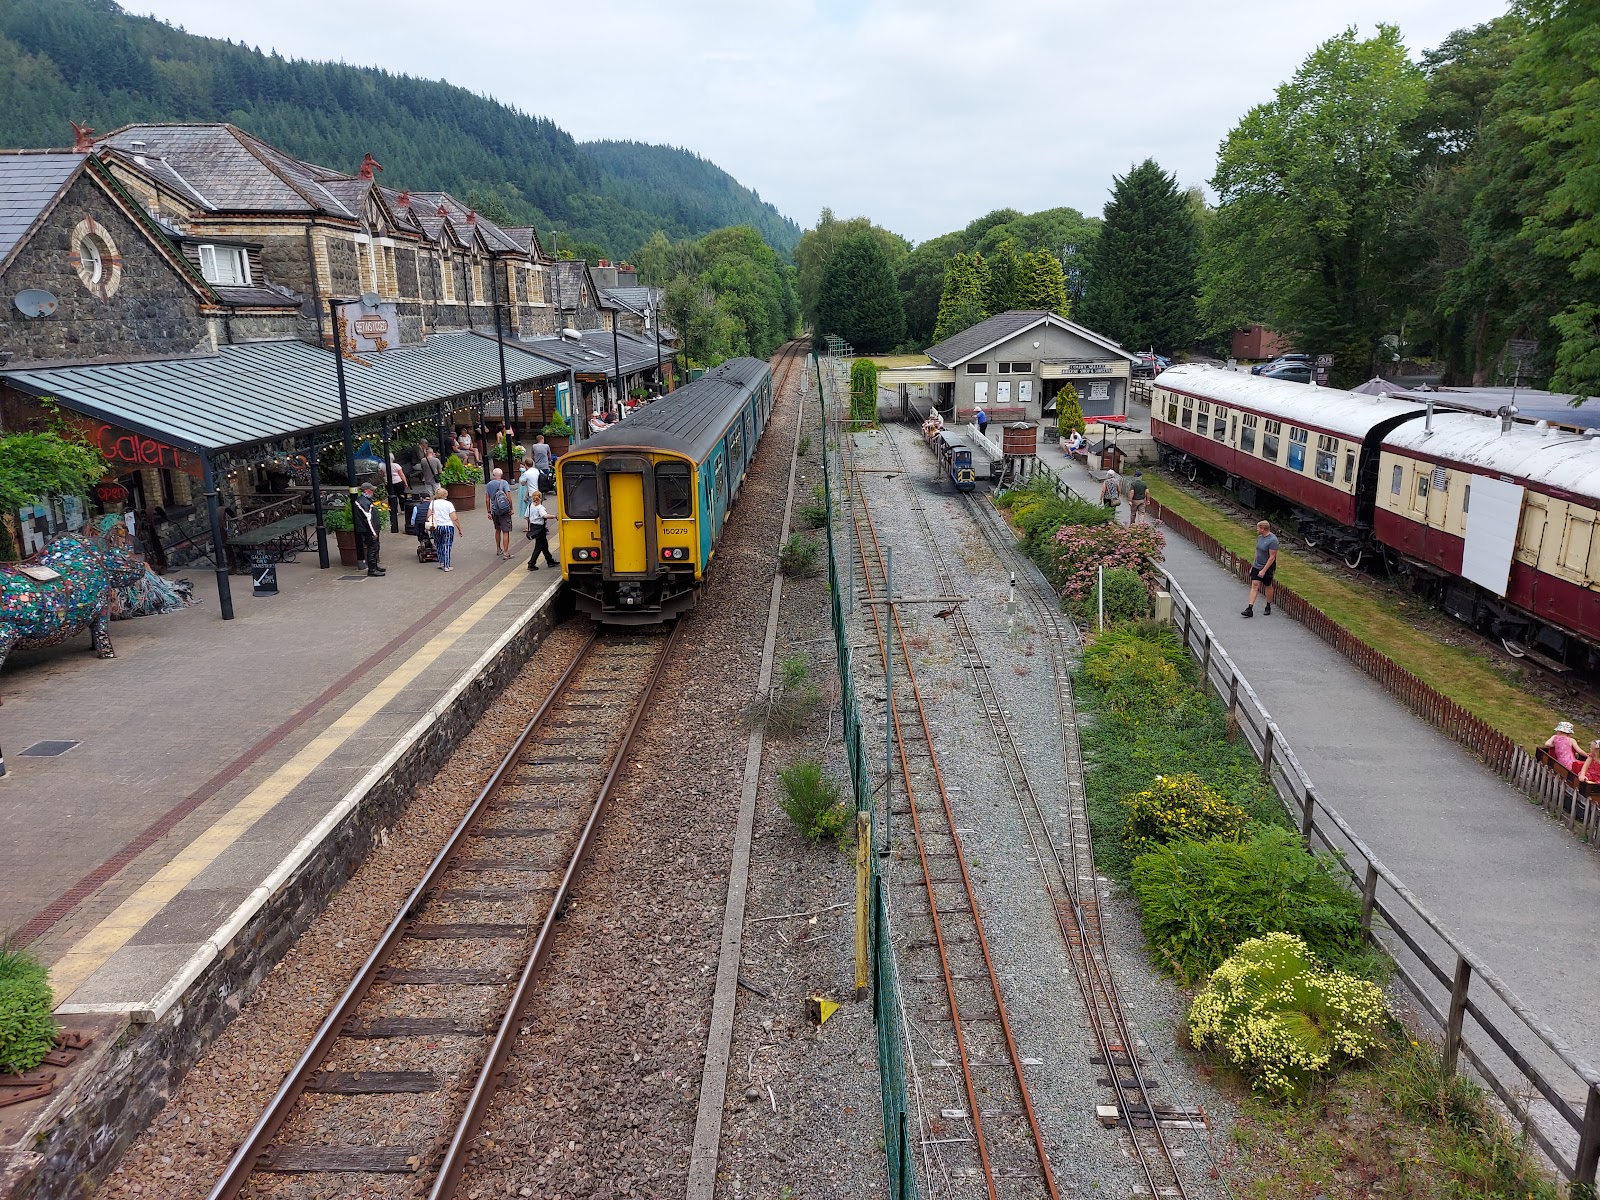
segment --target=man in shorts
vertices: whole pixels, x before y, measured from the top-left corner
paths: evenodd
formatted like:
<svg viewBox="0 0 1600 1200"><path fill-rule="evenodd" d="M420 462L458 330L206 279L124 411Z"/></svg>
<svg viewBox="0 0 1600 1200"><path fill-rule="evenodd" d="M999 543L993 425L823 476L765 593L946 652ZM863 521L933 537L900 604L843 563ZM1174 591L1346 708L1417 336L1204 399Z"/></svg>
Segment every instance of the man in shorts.
<svg viewBox="0 0 1600 1200"><path fill-rule="evenodd" d="M1254 560L1249 577L1251 582L1247 606L1240 614L1246 619L1254 616L1253 607L1258 594L1265 589L1266 603L1263 615L1271 615L1275 570L1279 549L1279 539L1272 533L1270 523L1266 520L1260 520L1257 525L1258 535Z"/></svg>
<svg viewBox="0 0 1600 1200"><path fill-rule="evenodd" d="M496 551L497 558L510 558L511 534L514 509L511 488L504 478L503 469L493 468L491 480L485 487L485 504L488 516L494 527Z"/></svg>

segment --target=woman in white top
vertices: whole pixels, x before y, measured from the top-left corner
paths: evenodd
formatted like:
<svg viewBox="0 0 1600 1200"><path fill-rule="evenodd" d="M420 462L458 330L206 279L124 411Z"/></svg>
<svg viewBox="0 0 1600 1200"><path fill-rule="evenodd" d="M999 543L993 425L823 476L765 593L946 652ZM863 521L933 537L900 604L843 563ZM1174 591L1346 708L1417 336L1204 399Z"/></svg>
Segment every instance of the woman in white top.
<svg viewBox="0 0 1600 1200"><path fill-rule="evenodd" d="M447 572L453 570L451 555L454 539L464 534L454 505L449 500L445 488L438 488L430 508L428 518L428 526L437 551L440 569Z"/></svg>
<svg viewBox="0 0 1600 1200"><path fill-rule="evenodd" d="M535 489L530 495L529 532L533 542L533 550L528 563L528 570L538 570L538 558L543 555L549 566L558 566L557 560L551 554L547 538L548 524L552 518L542 503L543 495Z"/></svg>
<svg viewBox="0 0 1600 1200"><path fill-rule="evenodd" d="M531 460L524 458L523 469L518 478L517 498L518 514L524 521L528 538L532 537L530 514L533 494L538 491L538 470Z"/></svg>

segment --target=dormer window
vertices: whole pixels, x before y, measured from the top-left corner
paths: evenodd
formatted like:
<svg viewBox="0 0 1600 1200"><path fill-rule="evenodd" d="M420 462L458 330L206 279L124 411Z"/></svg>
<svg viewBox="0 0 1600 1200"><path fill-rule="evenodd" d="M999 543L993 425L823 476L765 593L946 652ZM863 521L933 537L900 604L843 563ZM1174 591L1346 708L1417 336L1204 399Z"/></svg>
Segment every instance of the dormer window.
<svg viewBox="0 0 1600 1200"><path fill-rule="evenodd" d="M245 249L238 247L208 245L200 245L199 250L201 273L208 283L223 286L250 286L250 279L248 259Z"/></svg>

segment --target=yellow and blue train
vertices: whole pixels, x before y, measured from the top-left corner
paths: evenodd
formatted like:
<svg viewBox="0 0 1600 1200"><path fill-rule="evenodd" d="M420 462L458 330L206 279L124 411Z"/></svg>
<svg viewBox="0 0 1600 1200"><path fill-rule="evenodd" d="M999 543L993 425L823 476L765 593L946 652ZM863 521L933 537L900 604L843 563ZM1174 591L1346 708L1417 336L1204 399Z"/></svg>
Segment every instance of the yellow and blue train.
<svg viewBox="0 0 1600 1200"><path fill-rule="evenodd" d="M663 622L693 607L729 513L770 418L773 398L771 365L753 357L727 360L700 379L639 410L635 415L587 439L560 458L558 491L563 574L577 608L604 623L640 625Z"/></svg>

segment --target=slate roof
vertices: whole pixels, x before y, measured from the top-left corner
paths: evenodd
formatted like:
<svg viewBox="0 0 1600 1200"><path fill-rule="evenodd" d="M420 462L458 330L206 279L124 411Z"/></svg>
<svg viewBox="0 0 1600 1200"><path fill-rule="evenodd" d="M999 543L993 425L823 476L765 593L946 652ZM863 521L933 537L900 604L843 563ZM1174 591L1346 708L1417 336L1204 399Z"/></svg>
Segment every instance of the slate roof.
<svg viewBox="0 0 1600 1200"><path fill-rule="evenodd" d="M71 409L184 449L199 451L246 446L339 426L340 413L333 351L293 340L222 346L214 356L148 362L0 372L8 382L31 394L52 396ZM345 359L347 394L352 417L365 418L498 387L500 377L494 340L472 333L435 335L422 344ZM507 343L505 351L507 377L513 384L565 374L559 366Z"/></svg>
<svg viewBox="0 0 1600 1200"><path fill-rule="evenodd" d="M148 160L163 159L167 169L180 175L191 190L203 197L208 212L270 212L300 214L324 214L353 219L356 215L324 185L319 176L333 178L339 174L295 159L228 123L201 124L143 124L126 126L100 139L98 144L111 146L126 155L142 154ZM143 143L143 149L137 151L133 143Z"/></svg>
<svg viewBox="0 0 1600 1200"><path fill-rule="evenodd" d="M4 266L35 224L39 221L70 182L86 159L84 155L71 152L0 152L0 269Z"/></svg>
<svg viewBox="0 0 1600 1200"><path fill-rule="evenodd" d="M768 362L748 357L725 361L701 378L635 411L633 415L582 441L579 450L640 447L677 451L701 463L732 422L752 388L771 370Z"/></svg>
<svg viewBox="0 0 1600 1200"><path fill-rule="evenodd" d="M539 242L537 230L533 227L527 226L500 227L502 231L518 245L520 249L529 254L542 255L542 249Z"/></svg>
<svg viewBox="0 0 1600 1200"><path fill-rule="evenodd" d="M611 330L583 330L577 340L568 337L549 335L522 340L522 344L541 356L574 368L578 372L601 373L613 378L617 372L614 364L612 334ZM656 366L657 358L656 347L653 339L647 341L625 332L617 331L616 346L624 375ZM663 350L662 357L663 363L668 355Z"/></svg>
<svg viewBox="0 0 1600 1200"><path fill-rule="evenodd" d="M412 192L411 197L413 206L420 207L422 212L434 214L433 219L437 221L437 210L441 205L447 210L448 218L453 230L462 241L471 243L475 227L493 253L516 253L524 251L522 245L499 226L478 213L473 223L467 221L470 210L453 196L445 192Z"/></svg>
<svg viewBox="0 0 1600 1200"><path fill-rule="evenodd" d="M954 367L1040 323L1050 323L1132 361L1135 356L1113 341L1084 327L1046 311L1028 310L1012 310L991 317L926 350L928 358L942 367Z"/></svg>
<svg viewBox="0 0 1600 1200"><path fill-rule="evenodd" d="M266 285L242 286L212 285L211 286L219 297L230 306L243 307L297 309L302 306L302 299Z"/></svg>
<svg viewBox="0 0 1600 1200"><path fill-rule="evenodd" d="M653 305L659 305L662 294L662 289L644 286L627 286L603 289L603 295L618 305L640 315L644 315Z"/></svg>

